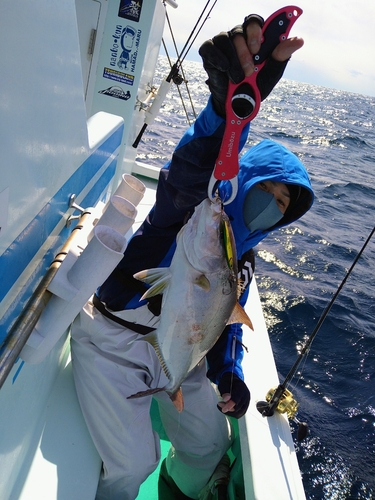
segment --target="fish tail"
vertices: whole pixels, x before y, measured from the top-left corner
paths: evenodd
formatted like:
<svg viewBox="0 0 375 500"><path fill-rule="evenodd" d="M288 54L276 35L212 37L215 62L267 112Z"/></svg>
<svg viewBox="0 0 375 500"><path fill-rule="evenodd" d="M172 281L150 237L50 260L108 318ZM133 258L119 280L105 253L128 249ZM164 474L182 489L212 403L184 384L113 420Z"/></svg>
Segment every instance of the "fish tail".
<svg viewBox="0 0 375 500"><path fill-rule="evenodd" d="M181 386L177 391L173 393L167 392L173 404L179 413L183 412L184 406L184 401Z"/></svg>

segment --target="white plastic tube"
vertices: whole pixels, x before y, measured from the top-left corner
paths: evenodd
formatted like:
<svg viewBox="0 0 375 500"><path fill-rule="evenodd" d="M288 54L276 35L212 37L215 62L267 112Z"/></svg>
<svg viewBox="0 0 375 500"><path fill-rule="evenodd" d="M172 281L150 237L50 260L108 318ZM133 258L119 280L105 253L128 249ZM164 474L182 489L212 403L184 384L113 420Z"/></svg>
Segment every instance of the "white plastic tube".
<svg viewBox="0 0 375 500"><path fill-rule="evenodd" d="M144 195L146 188L144 184L138 179L130 174L123 174L121 182L116 190L114 194L123 198L129 201L136 207L142 199Z"/></svg>
<svg viewBox="0 0 375 500"><path fill-rule="evenodd" d="M137 210L134 204L120 196L116 195L113 195L104 210L97 224L98 225L108 226L123 235L125 235L134 222L137 214ZM94 227L88 237L88 241L90 241L94 234Z"/></svg>
<svg viewBox="0 0 375 500"><path fill-rule="evenodd" d="M83 293L89 296L83 301L82 307L98 286L102 284L122 258L126 245L126 241L124 235L109 227L99 224L94 229L94 233L95 237L93 238L67 273L68 281L78 290L80 295Z"/></svg>
<svg viewBox="0 0 375 500"><path fill-rule="evenodd" d="M100 225L94 228L94 236L77 260L67 272L62 274L58 272L51 285L55 279L66 280L65 289L72 291L68 301L54 294L47 304L20 356L24 361L35 364L41 362L48 354L73 321L89 298L111 273L123 257L123 253L126 247L126 238L112 228Z"/></svg>
<svg viewBox="0 0 375 500"><path fill-rule="evenodd" d="M145 124L150 125L158 115L161 107L172 84L172 80L168 82L165 78L159 87L158 91L154 100L152 104L146 111Z"/></svg>

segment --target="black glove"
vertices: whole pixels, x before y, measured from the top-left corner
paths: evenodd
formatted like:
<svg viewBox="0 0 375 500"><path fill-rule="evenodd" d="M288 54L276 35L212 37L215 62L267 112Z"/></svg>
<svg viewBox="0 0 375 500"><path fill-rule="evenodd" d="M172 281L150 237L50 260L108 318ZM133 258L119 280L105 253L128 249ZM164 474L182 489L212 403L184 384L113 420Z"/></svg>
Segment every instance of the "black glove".
<svg viewBox="0 0 375 500"><path fill-rule="evenodd" d="M234 36L240 34L246 37L246 27L250 22L255 21L263 28L264 20L258 15L253 14L246 17L243 24L235 27L229 32L222 32L211 40L204 42L200 48L199 53L202 58L204 67L209 77L206 82L210 89L213 100L214 109L220 116L225 117L225 103L227 95L228 83L228 79L236 84L241 82L245 76L237 56L236 50L232 40ZM262 101L267 97L278 82L282 76L288 61L280 62L269 57L257 78L257 83L261 96ZM245 116L249 114L247 109L242 110L238 110L238 116ZM242 101L245 108L249 105L247 100L243 99Z"/></svg>
<svg viewBox="0 0 375 500"><path fill-rule="evenodd" d="M227 415L238 419L243 416L246 412L248 408L250 401L250 392L245 383L239 377L232 373L226 372L222 376L218 385L218 388L221 395L226 394L226 393L231 394L231 400L235 402L236 404L233 411L227 413ZM221 411L220 405L218 408Z"/></svg>

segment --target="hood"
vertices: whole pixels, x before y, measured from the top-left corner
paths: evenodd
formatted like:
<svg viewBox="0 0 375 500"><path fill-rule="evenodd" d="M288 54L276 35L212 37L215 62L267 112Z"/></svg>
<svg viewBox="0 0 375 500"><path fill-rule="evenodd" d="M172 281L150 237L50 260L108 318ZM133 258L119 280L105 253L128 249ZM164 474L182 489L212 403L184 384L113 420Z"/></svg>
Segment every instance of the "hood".
<svg viewBox="0 0 375 500"><path fill-rule="evenodd" d="M312 206L314 195L306 168L298 158L286 148L280 144L270 140L263 140L245 153L240 160L240 169L238 177L238 193L234 200L223 208L231 221L236 243L239 258L248 250L265 238L270 231L289 224L304 215ZM267 180L300 186L301 190L297 201L286 212L280 221L267 231L258 230L249 234L243 218L243 206L247 192L253 186L258 183ZM225 182L219 186L219 193L222 200L228 199L231 191L231 183Z"/></svg>

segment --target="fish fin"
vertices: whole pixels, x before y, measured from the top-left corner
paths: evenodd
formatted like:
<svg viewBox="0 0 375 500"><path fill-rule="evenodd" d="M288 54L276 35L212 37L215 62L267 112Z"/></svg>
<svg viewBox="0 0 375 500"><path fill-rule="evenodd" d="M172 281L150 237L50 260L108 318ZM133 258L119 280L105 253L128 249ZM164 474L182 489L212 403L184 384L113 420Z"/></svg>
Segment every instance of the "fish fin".
<svg viewBox="0 0 375 500"><path fill-rule="evenodd" d="M237 302L227 323L228 324L239 323L247 325L251 330L254 330L251 320L245 311L239 303Z"/></svg>
<svg viewBox="0 0 375 500"><path fill-rule="evenodd" d="M171 400L179 413L183 412L184 406L184 401L181 387L176 392L172 393L167 392ZM127 397L127 399L134 399L147 396L151 396L165 390L165 387L161 388L156 388L138 392Z"/></svg>
<svg viewBox="0 0 375 500"><path fill-rule="evenodd" d="M133 277L152 286L143 294L140 300L143 300L150 297L161 294L168 285L170 280L171 275L168 268L154 268L142 271L139 272L133 275Z"/></svg>
<svg viewBox="0 0 375 500"><path fill-rule="evenodd" d="M148 396L161 392L165 390L165 387L161 388L156 388L138 392L134 394L127 397L127 399L133 399Z"/></svg>
<svg viewBox="0 0 375 500"><path fill-rule="evenodd" d="M166 376L170 379L172 378L170 372L162 354L159 344L157 335L154 331L143 336L144 337L140 340L144 340L150 343L153 347L156 353L160 363Z"/></svg>
<svg viewBox="0 0 375 500"><path fill-rule="evenodd" d="M172 393L167 392L174 405L179 413L181 413L184 408L184 401L181 386L176 392Z"/></svg>
<svg viewBox="0 0 375 500"><path fill-rule="evenodd" d="M165 267L161 267L159 268L152 268L143 270L138 272L133 275L134 278L145 282L149 284L151 284L166 274L169 274L169 268Z"/></svg>
<svg viewBox="0 0 375 500"><path fill-rule="evenodd" d="M194 280L194 283L199 286L203 289L208 292L210 289L210 283L208 279L205 275L202 274Z"/></svg>

